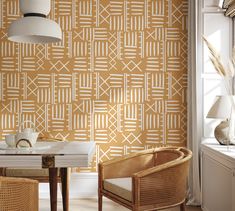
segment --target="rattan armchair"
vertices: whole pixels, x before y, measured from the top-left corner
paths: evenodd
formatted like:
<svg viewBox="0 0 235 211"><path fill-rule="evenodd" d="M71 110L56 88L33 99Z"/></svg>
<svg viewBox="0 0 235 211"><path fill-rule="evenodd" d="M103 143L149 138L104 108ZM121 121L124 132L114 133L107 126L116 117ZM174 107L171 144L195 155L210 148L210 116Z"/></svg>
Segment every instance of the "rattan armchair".
<svg viewBox="0 0 235 211"><path fill-rule="evenodd" d="M185 209L186 186L189 166L189 162L192 156L192 151L182 147L178 148L174 147L166 147L164 148L157 148L140 152L125 156L120 159L116 159L99 164L98 168L99 182L98 192L99 202L99 211L102 211L102 197L104 196L134 211L153 210L159 210L180 205L180 210L184 211Z"/></svg>
<svg viewBox="0 0 235 211"><path fill-rule="evenodd" d="M3 211L38 211L39 209L38 196L38 181L28 179L16 178L0 177L0 210Z"/></svg>

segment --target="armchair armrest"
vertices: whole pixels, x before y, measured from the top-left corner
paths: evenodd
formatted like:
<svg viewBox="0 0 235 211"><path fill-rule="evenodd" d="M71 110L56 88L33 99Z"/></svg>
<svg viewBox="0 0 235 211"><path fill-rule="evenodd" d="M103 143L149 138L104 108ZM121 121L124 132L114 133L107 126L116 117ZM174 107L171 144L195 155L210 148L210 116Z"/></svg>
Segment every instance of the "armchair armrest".
<svg viewBox="0 0 235 211"><path fill-rule="evenodd" d="M18 184L25 185L23 184L28 185L32 185L36 187L38 186L38 181L36 180L28 179L24 178L20 178L6 177L1 177L0 175L0 183Z"/></svg>
<svg viewBox="0 0 235 211"><path fill-rule="evenodd" d="M133 192L133 198L135 202L139 203L139 206L143 207L143 209L149 209L151 204L155 204L158 207L162 209L167 206L171 204L177 205L181 203L185 200L187 179L189 166L189 162L191 155L180 160L173 161L145 170L139 172L134 174L132 178L134 191Z"/></svg>

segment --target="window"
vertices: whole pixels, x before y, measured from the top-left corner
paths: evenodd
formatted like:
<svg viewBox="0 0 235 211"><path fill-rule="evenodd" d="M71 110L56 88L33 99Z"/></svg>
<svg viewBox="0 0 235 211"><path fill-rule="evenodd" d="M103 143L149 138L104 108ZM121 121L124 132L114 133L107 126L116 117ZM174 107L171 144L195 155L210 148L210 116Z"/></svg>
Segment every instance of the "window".
<svg viewBox="0 0 235 211"><path fill-rule="evenodd" d="M201 17L199 21L201 28L202 34L204 34L213 45L219 51L226 66L228 64L228 60L231 56L232 48L232 39L233 31L232 19L224 16L224 11L218 7L219 1L205 0L201 2ZM199 55L201 55L201 66L200 70L201 78L202 107L203 123L202 133L203 137L213 137L214 128L218 125L221 120L211 119L206 118L207 113L214 101L216 95L222 95L227 93L224 86L223 81L219 75L214 68L209 58L209 53L206 45L202 42L202 47L199 51Z"/></svg>

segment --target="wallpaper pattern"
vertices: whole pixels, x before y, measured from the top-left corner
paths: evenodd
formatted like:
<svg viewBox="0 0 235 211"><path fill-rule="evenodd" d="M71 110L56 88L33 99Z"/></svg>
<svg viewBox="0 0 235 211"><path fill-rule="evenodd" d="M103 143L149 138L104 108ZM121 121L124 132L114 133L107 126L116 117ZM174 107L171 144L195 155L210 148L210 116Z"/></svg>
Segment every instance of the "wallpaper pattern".
<svg viewBox="0 0 235 211"><path fill-rule="evenodd" d="M186 145L186 127L187 51L187 0L52 0L50 18L56 21L61 25L63 33L63 39L61 43L47 45L19 44L8 41L6 32L10 23L21 16L18 0L0 0L0 135L2 140L7 133L15 133L20 122L27 120L31 120L36 124L37 130L44 134L63 139L83 141L95 140L97 144L96 157L93 167L100 160L105 160L135 151L168 144L181 145Z"/></svg>

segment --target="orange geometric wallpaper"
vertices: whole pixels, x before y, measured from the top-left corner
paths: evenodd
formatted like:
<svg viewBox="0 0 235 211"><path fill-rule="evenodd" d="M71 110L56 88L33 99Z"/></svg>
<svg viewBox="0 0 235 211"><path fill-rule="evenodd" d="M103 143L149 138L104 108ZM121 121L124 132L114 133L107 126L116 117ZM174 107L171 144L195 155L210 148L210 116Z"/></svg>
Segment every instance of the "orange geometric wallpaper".
<svg viewBox="0 0 235 211"><path fill-rule="evenodd" d="M41 134L49 134L54 137L71 140L84 141L96 140L97 145L96 162L124 155L131 152L167 144L186 145L186 127L187 121L186 112L187 66L187 16L188 0L52 0L49 18L53 19L60 24L63 32L63 39L61 43L47 45L21 44L11 42L7 40L7 28L12 21L20 17L19 0L1 0L0 11L0 136L2 140L7 133L15 133L19 123L25 120L32 120Z"/></svg>

